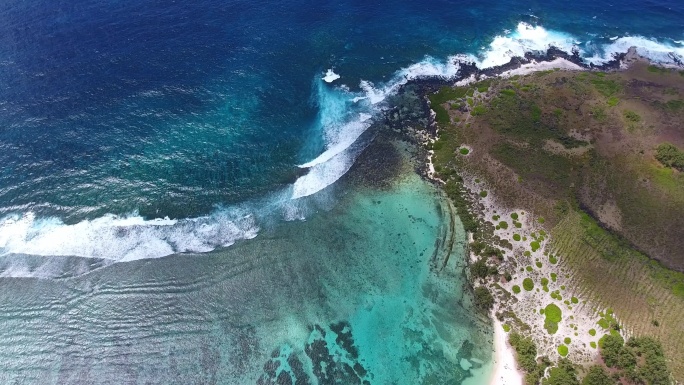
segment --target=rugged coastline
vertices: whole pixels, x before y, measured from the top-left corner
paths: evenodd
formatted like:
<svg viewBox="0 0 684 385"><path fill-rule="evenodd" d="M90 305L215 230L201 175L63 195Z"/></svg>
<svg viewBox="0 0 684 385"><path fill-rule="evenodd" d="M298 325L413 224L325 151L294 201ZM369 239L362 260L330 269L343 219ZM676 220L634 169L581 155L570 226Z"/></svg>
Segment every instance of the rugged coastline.
<svg viewBox="0 0 684 385"><path fill-rule="evenodd" d="M470 240L470 270L476 298L485 301L483 308L492 308L498 342L505 333L529 338L539 350L536 358L547 357L536 363L537 372L531 376L528 367L526 383L535 383L552 371L559 372L566 357L579 366L573 368L582 378L591 364L602 363L600 349L603 335L624 339L634 336L650 335L663 338L662 330L648 330L619 311L614 311L610 300L593 289L591 282L583 278L573 251L563 256L564 229L574 220L604 232L612 239L622 239L605 220L580 204L577 211L588 217L543 218L551 207L539 209L544 197L533 197L516 203L500 191L508 185L519 183L522 179L513 172L500 171L497 179L468 163L470 153L481 151L457 130L444 130L445 124L470 128L471 118L480 114L498 94L509 87L491 83L504 78L531 77L530 73L546 74L565 69L570 74L584 73L599 74L622 72L635 66L652 73L666 73L637 56L634 49L617 56L610 62L600 67L584 64L577 52L569 54L551 47L545 54L529 54L496 68L482 71L473 64L462 64L458 79L440 80L421 80L409 82L404 89L423 96L432 122L426 129L415 121L402 119L401 106L387 112L386 124L397 132L422 145L418 151L429 161L420 165L417 171L426 178L443 187L455 202L456 210L470 233L479 238ZM497 346L497 367L491 383L519 383L523 381L516 368L504 363L505 355L512 356L511 345ZM438 143L446 141L459 141L447 157L435 158ZM547 143L549 152L567 152L566 156L582 155L582 146L569 145L570 150ZM681 370L666 343L669 365L676 380L681 380ZM675 286L682 277L672 273L671 278ZM492 299L483 295L477 288L486 288ZM675 292L672 285L665 288ZM458 99L466 103L450 102ZM501 348L508 350L501 356ZM445 167L454 158L455 163ZM658 320L649 320L654 326ZM475 106L483 106L479 112Z"/></svg>

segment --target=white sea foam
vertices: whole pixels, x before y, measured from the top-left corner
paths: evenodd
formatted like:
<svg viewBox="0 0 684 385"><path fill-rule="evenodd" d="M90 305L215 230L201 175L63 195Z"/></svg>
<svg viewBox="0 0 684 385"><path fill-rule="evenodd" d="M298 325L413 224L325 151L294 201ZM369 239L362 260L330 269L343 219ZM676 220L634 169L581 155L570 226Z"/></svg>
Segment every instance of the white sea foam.
<svg viewBox="0 0 684 385"><path fill-rule="evenodd" d="M677 47L654 39L650 39L640 36L628 36L626 37L620 37L614 40L609 44L600 47L600 52L595 52L593 56L586 59L589 62L596 64L604 63L613 59L614 55L626 52L631 47L635 47L638 54L649 59L653 62L666 66L676 66L680 63L684 62L684 47Z"/></svg>
<svg viewBox="0 0 684 385"><path fill-rule="evenodd" d="M496 36L487 48L479 55L479 59L475 61L479 68L490 68L508 63L512 57L524 57L525 53L530 52L545 52L551 45L570 53L577 45L577 39L570 35L565 33L546 29L540 26L533 26L529 24L520 22L515 31L509 34Z"/></svg>
<svg viewBox="0 0 684 385"><path fill-rule="evenodd" d="M298 199L315 194L341 178L351 167L362 147L354 145L379 114L387 107L385 101L410 80L428 77L451 79L458 76L460 62L474 62L482 69L508 63L512 57L522 57L527 52L544 52L552 45L569 53L576 49L587 63L601 64L613 59L613 54L625 52L635 45L639 54L664 65L675 65L684 58L683 42L675 40L667 43L638 36L625 37L613 36L603 44L599 41L588 41L581 46L581 40L569 34L519 22L516 29L495 37L492 42L477 55L459 54L442 61L430 57L397 71L387 83L360 82L358 92L352 92L347 85L332 87L328 84L341 78L330 68L323 77L317 76L319 117L317 123L324 146L318 157L299 166L307 169L307 173L298 179L285 194L270 202L276 209L270 213L279 212L284 220L304 220L307 209ZM108 215L68 226L56 218L37 218L29 211L25 215L0 219L0 256L11 254L29 254L41 256L80 256L114 262L161 257L180 252L204 252L232 244L237 240L255 237L260 229L254 216L244 211L218 210L208 216L178 220L162 219L147 220L137 215L121 216ZM1 276L49 276L49 270L60 262L51 262L50 267L36 267L18 260L13 265L4 267ZM566 60L546 64L533 63L508 74L521 73L558 66L577 69ZM461 81L464 85L476 79L468 78Z"/></svg>
<svg viewBox="0 0 684 385"><path fill-rule="evenodd" d="M458 73L459 66L455 57L451 57L445 63L430 57L426 57L423 61L397 71L389 82L377 86L369 81L362 80L359 86L361 92L352 94L346 86L331 89L320 84L317 88L319 109L318 130L322 133L325 144L325 150L313 160L302 164L298 167L309 169L307 173L294 182L291 199L297 199L317 193L338 180L350 169L357 155L349 149L370 126L373 118L384 110L387 97L398 92L401 86L414 79L429 77L438 77L446 79L454 78Z"/></svg>
<svg viewBox="0 0 684 385"><path fill-rule="evenodd" d="M324 77L322 78L325 82L330 83L340 78L340 75L335 73L332 69L328 69Z"/></svg>
<svg viewBox="0 0 684 385"><path fill-rule="evenodd" d="M189 252L206 252L221 246L229 246L238 240L256 237L259 229L252 216L220 210L209 216L179 220L160 219L146 220L136 214L123 217L110 215L69 225L55 218L37 218L30 212L20 217L12 216L0 220L0 255L15 254L26 254L44 256L73 256L121 261L163 257L174 253Z"/></svg>

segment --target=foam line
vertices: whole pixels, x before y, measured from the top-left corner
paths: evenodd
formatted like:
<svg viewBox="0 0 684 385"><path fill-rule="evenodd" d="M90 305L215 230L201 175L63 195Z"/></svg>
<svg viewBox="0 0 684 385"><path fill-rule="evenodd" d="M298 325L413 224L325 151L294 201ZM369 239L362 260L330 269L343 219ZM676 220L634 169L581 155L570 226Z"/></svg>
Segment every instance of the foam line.
<svg viewBox="0 0 684 385"><path fill-rule="evenodd" d="M360 81L358 92L352 92L346 85L334 87L330 84L341 77L330 68L323 77L315 76L319 113L315 128L324 144L317 157L298 166L307 169L307 173L296 180L290 188L277 194L279 199L268 201L269 215L280 212L284 220L300 220L305 218L306 208L300 199L317 193L339 180L351 167L362 147L355 145L374 119L387 109L386 100L410 80L429 77L458 80L459 63L473 62L482 69L506 64L515 56L523 57L527 52L545 52L551 45L567 52L578 52L586 63L602 64L613 59L615 54L626 52L630 47L635 46L639 54L657 63L667 66L680 66L684 60L682 41L672 40L668 43L639 36L614 36L602 41L592 41L593 37L585 42L569 34L520 22L515 29L497 36L478 55L459 54L442 61L429 57L395 72L388 82L375 84L369 81ZM28 210L24 215L0 218L0 256L27 254L41 256L76 256L117 262L160 257L181 252L206 252L222 246L228 246L241 239L254 238L260 230L253 211L221 209L207 216L175 220L165 219L146 220L138 215L119 216L109 215L71 225L65 224L56 218L38 218ZM571 62L558 61L549 63L534 63L503 74L523 73L549 67L574 68ZM15 266L6 267L1 274L28 276L46 274L18 261ZM464 85L472 79L461 79Z"/></svg>
<svg viewBox="0 0 684 385"><path fill-rule="evenodd" d="M118 262L149 258L157 258L176 253L189 252L206 252L222 246L229 246L238 240L256 237L259 229L252 216L229 212L224 210L205 217L178 220L160 219L146 220L139 216L133 215L123 217L110 215L69 225L65 224L56 218L38 218L30 212L22 216L12 216L0 220L0 255L15 254L26 254L44 256L74 256L90 258L106 259Z"/></svg>

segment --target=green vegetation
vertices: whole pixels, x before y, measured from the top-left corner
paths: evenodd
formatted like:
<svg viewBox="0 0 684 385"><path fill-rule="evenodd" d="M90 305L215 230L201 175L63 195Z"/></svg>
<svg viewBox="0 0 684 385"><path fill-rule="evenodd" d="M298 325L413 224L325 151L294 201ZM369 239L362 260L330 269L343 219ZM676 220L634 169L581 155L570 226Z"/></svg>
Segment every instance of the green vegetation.
<svg viewBox="0 0 684 385"><path fill-rule="evenodd" d="M636 250L635 246L666 264L680 269L683 263L677 257L684 246L684 237L678 237L679 221L684 215L684 176L671 167L660 167L641 150L652 143L679 143L682 138L676 124L684 119L684 77L666 75L661 82L642 65L635 71L601 74L554 73L491 81L491 99L477 98L470 103L487 107L483 115L463 120L467 92L473 92L473 86L461 91L458 99L444 99L441 104L451 116L450 123L440 124L439 138L435 143L433 160L439 177L453 187L451 195L464 195L463 201L476 198L465 193L458 172L471 171L497 191L497 197L507 207L522 207L535 219L545 217L544 227L552 233L551 239L527 238L520 233L520 241L544 244L549 263L561 263L572 274L561 283L581 288L587 301L614 305L622 320L635 335L657 334L662 337L664 350L673 356L669 362L677 380L684 381L684 323L684 274L669 271ZM471 233L475 240L508 248L512 243L492 233L500 218L489 223L474 219ZM620 211L620 228L614 231L602 227L590 216L603 213L606 202ZM609 128L638 124L644 129L622 132L619 146L612 145ZM456 196L454 205L466 227L470 229L468 210L478 206L460 205ZM481 157L460 157L459 148L466 141ZM604 318L602 333L617 333L621 325ZM507 267L511 272L525 269L525 265L532 262L522 259L521 265ZM483 160L492 158L502 167L494 169ZM511 214L512 228L523 228L522 224ZM560 308L561 292L550 293ZM639 118L626 113L625 108L638 112ZM567 305L577 306L568 292ZM662 324L658 329L653 322L654 317Z"/></svg>
<svg viewBox="0 0 684 385"><path fill-rule="evenodd" d="M618 374L619 378L627 380L632 383L645 384L669 384L669 373L661 344L657 341L649 337L640 337L632 338L625 344L622 337L614 335L606 335L600 340L601 352L601 356L606 366L618 369Z"/></svg>
<svg viewBox="0 0 684 385"><path fill-rule="evenodd" d="M462 147L459 149L459 153L462 155L467 155L471 152L470 151L467 147Z"/></svg>
<svg viewBox="0 0 684 385"><path fill-rule="evenodd" d="M532 242L531 242L530 246L532 250L532 252L536 252L540 247L540 243L538 241L534 241Z"/></svg>
<svg viewBox="0 0 684 385"><path fill-rule="evenodd" d="M609 97L621 91L622 87L616 80L603 78L596 79L592 79L591 82L599 93L606 97Z"/></svg>
<svg viewBox="0 0 684 385"><path fill-rule="evenodd" d="M556 305L552 303L545 307L545 315L546 319L557 323L561 321L562 319L562 312L560 308Z"/></svg>
<svg viewBox="0 0 684 385"><path fill-rule="evenodd" d="M569 337L565 337L564 339L564 343L567 345L571 344L571 338Z"/></svg>
<svg viewBox="0 0 684 385"><path fill-rule="evenodd" d="M592 341L591 340L590 345L591 347L595 349L597 348L596 342Z"/></svg>
<svg viewBox="0 0 684 385"><path fill-rule="evenodd" d="M555 282L557 281L557 274L555 273L551 273L550 276L552 281Z"/></svg>
<svg viewBox="0 0 684 385"><path fill-rule="evenodd" d="M591 328L588 332L591 336L595 336L596 334L596 330L592 328L592 330Z"/></svg>
<svg viewBox="0 0 684 385"><path fill-rule="evenodd" d="M486 287L480 286L474 289L475 303L477 307L483 310L490 310L494 303L494 299L490 291Z"/></svg>
<svg viewBox="0 0 684 385"><path fill-rule="evenodd" d="M479 104L475 106L474 106L471 112L472 115L475 116L479 116L484 115L487 111L486 107L484 105L480 104Z"/></svg>
<svg viewBox="0 0 684 385"><path fill-rule="evenodd" d="M513 293L518 294L522 291L521 290L520 286L516 285L515 284L512 288Z"/></svg>
<svg viewBox="0 0 684 385"><path fill-rule="evenodd" d="M488 193L486 190L484 190L479 193L480 197L484 198L487 197Z"/></svg>
<svg viewBox="0 0 684 385"><path fill-rule="evenodd" d="M523 281L523 287L526 291L530 291L533 290L534 286L534 283L532 279L530 278L525 278Z"/></svg>
<svg viewBox="0 0 684 385"><path fill-rule="evenodd" d="M490 274L490 270L486 263L487 259L484 257L480 258L474 263L470 265L470 272L474 278L486 278Z"/></svg>
<svg viewBox="0 0 684 385"><path fill-rule="evenodd" d="M431 108L436 113L435 120L440 124L446 124L450 123L450 118L448 112L442 105L449 101L461 98L464 96L467 89L458 87L454 88L444 86L438 92L429 96Z"/></svg>
<svg viewBox="0 0 684 385"><path fill-rule="evenodd" d="M630 110L626 110L624 113L625 118L630 122L635 123L637 123L641 121L641 116L635 112Z"/></svg>
<svg viewBox="0 0 684 385"><path fill-rule="evenodd" d="M504 324L502 325L504 332L509 333L511 329L510 325L506 324Z"/></svg>
<svg viewBox="0 0 684 385"><path fill-rule="evenodd" d="M478 255L485 257L494 257L500 261L502 261L504 256L503 250L499 249L481 241L475 241L470 244L470 248L472 252ZM491 268L490 269L490 274L497 274Z"/></svg>
<svg viewBox="0 0 684 385"><path fill-rule="evenodd" d="M512 332L509 337L509 342L515 350L517 354L517 362L519 367L526 373L525 378L525 385L531 385L538 384L545 370L550 364L547 358L543 357L538 362L537 357L537 348L533 341L528 337L524 337L516 332Z"/></svg>
<svg viewBox="0 0 684 385"><path fill-rule="evenodd" d="M604 122L606 121L608 116L607 115L604 108L600 106L594 106L591 111L591 116L599 122Z"/></svg>
<svg viewBox="0 0 684 385"><path fill-rule="evenodd" d="M444 190L447 195L452 201L460 218L465 230L473 233L477 231L478 225L468 206L468 203L465 197L465 189L462 183L452 179L449 179L444 187Z"/></svg>
<svg viewBox="0 0 684 385"><path fill-rule="evenodd" d="M577 379L577 372L573 364L567 358L562 358L558 361L557 365L549 369L548 376L542 380L542 385L579 385L579 381ZM561 348L559 346L559 354Z"/></svg>
<svg viewBox="0 0 684 385"><path fill-rule="evenodd" d="M655 156L658 161L665 166L677 169L680 171L684 171L684 151L680 150L675 146L670 143L663 143L657 147Z"/></svg>
<svg viewBox="0 0 684 385"><path fill-rule="evenodd" d="M543 286L547 286L549 282L548 278L544 277L545 278L541 278L541 283Z"/></svg>
<svg viewBox="0 0 684 385"><path fill-rule="evenodd" d="M513 213L510 215L513 220L518 220L519 217L517 213Z"/></svg>
<svg viewBox="0 0 684 385"><path fill-rule="evenodd" d="M508 229L508 225L506 221L500 221L498 225L501 229Z"/></svg>
<svg viewBox="0 0 684 385"><path fill-rule="evenodd" d="M619 102L619 100L617 97L613 96L612 96L607 99L607 104L612 107L616 106Z"/></svg>
<svg viewBox="0 0 684 385"><path fill-rule="evenodd" d="M568 352L569 354L568 347L565 345L559 345L557 349L559 354L563 357L567 356Z"/></svg>
<svg viewBox="0 0 684 385"><path fill-rule="evenodd" d="M549 334L554 334L557 332L559 323L562 319L562 311L557 305L553 304L548 304L544 309L545 320L544 327Z"/></svg>
<svg viewBox="0 0 684 385"><path fill-rule="evenodd" d="M513 240L515 241L519 241L521 240L521 236L518 234L513 234Z"/></svg>
<svg viewBox="0 0 684 385"><path fill-rule="evenodd" d="M598 365L593 365L595 366L590 367L586 375L582 380L581 385L615 385L616 381L609 375L603 367Z"/></svg>
<svg viewBox="0 0 684 385"><path fill-rule="evenodd" d="M543 265L542 264L540 261L536 261L535 264L537 267L537 268L541 269Z"/></svg>

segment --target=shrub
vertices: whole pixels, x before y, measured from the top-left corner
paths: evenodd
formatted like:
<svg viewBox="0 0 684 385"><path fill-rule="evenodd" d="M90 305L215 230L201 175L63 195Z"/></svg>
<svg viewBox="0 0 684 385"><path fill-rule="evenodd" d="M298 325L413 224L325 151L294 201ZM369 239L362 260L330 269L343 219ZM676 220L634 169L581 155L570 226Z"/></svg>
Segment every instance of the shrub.
<svg viewBox="0 0 684 385"><path fill-rule="evenodd" d="M482 190L484 191L482 191L478 194L483 198L487 197L488 193L489 192Z"/></svg>
<svg viewBox="0 0 684 385"><path fill-rule="evenodd" d="M562 318L562 312L560 308L556 305L552 303L548 304L545 308L545 315L546 319L555 322L560 322Z"/></svg>
<svg viewBox="0 0 684 385"><path fill-rule="evenodd" d="M548 285L549 281L548 278L545 277L541 279L541 284L544 286Z"/></svg>
<svg viewBox="0 0 684 385"><path fill-rule="evenodd" d="M607 367L617 367L618 363L620 362L620 358L622 354L624 341L620 336L615 336L608 334L601 338L599 345L601 346L601 355Z"/></svg>
<svg viewBox="0 0 684 385"><path fill-rule="evenodd" d="M537 268L540 268L541 269L543 265L542 264L542 263L538 261L534 264L536 264Z"/></svg>
<svg viewBox="0 0 684 385"><path fill-rule="evenodd" d="M499 225L501 229L508 229L508 225L506 221L500 221L498 225Z"/></svg>
<svg viewBox="0 0 684 385"><path fill-rule="evenodd" d="M490 291L485 287L482 286L475 288L474 292L475 298L475 302L476 306L483 310L487 310L491 309L494 303L494 299Z"/></svg>
<svg viewBox="0 0 684 385"><path fill-rule="evenodd" d="M684 172L684 151L679 150L677 147L669 143L663 143L657 147L655 156L658 161L662 164L667 167L671 167L679 170Z"/></svg>
<svg viewBox="0 0 684 385"><path fill-rule="evenodd" d="M555 273L551 273L550 276L552 281L555 282L556 282L557 278L557 274Z"/></svg>
<svg viewBox="0 0 684 385"><path fill-rule="evenodd" d="M607 99L607 104L612 107L616 106L619 102L619 100L617 97L613 96L612 96Z"/></svg>
<svg viewBox="0 0 684 385"><path fill-rule="evenodd" d="M573 365L569 360L563 358L559 360L559 361L556 367L551 368L548 373L548 377L542 380L542 385L579 385L579 381L577 380L576 371Z"/></svg>
<svg viewBox="0 0 684 385"><path fill-rule="evenodd" d="M579 302L578 298L573 296L571 299L571 302L574 304L578 304Z"/></svg>
<svg viewBox="0 0 684 385"><path fill-rule="evenodd" d="M566 337L564 340L564 342L567 346L568 345L571 343L571 339L570 337Z"/></svg>
<svg viewBox="0 0 684 385"><path fill-rule="evenodd" d="M568 347L565 345L559 345L557 349L559 354L563 357L567 356L568 352Z"/></svg>
<svg viewBox="0 0 684 385"><path fill-rule="evenodd" d="M508 333L511 329L510 325L506 324L503 324L502 326L504 331Z"/></svg>
<svg viewBox="0 0 684 385"><path fill-rule="evenodd" d="M591 347L595 349L597 348L596 342L592 341L591 340L590 345Z"/></svg>
<svg viewBox="0 0 684 385"><path fill-rule="evenodd" d="M549 262L552 264L556 264L558 261L556 256L550 255L549 258Z"/></svg>
<svg viewBox="0 0 684 385"><path fill-rule="evenodd" d="M521 290L520 286L516 285L515 284L512 288L513 293L518 294L522 291Z"/></svg>
<svg viewBox="0 0 684 385"><path fill-rule="evenodd" d="M595 365L590 367L586 375L582 381L581 385L614 385L616 382L605 370L602 366Z"/></svg>
<svg viewBox="0 0 684 385"><path fill-rule="evenodd" d="M519 241L521 240L521 236L518 234L514 234L513 236L513 240L515 241Z"/></svg>
<svg viewBox="0 0 684 385"><path fill-rule="evenodd" d="M592 330L591 328L588 332L591 336L595 336L596 334L596 330L592 328Z"/></svg>
<svg viewBox="0 0 684 385"><path fill-rule="evenodd" d="M538 241L534 241L530 244L532 251L532 252L536 252L540 247L540 243Z"/></svg>
<svg viewBox="0 0 684 385"><path fill-rule="evenodd" d="M534 284L532 279L530 278L525 278L523 281L523 287L526 291L530 291L534 288Z"/></svg>
<svg viewBox="0 0 684 385"><path fill-rule="evenodd" d="M482 257L484 258L480 258L474 263L470 266L470 271L473 276L473 277L480 278L485 278L487 277L489 273L489 269L487 265L486 264L486 258Z"/></svg>
<svg viewBox="0 0 684 385"><path fill-rule="evenodd" d="M518 215L517 213L513 213L510 215L513 220L518 220Z"/></svg>
<svg viewBox="0 0 684 385"><path fill-rule="evenodd" d="M548 319L546 320L544 320L544 329L550 334L556 334L556 333L558 330L558 322L549 321Z"/></svg>
<svg viewBox="0 0 684 385"><path fill-rule="evenodd" d="M459 153L462 155L468 155L470 151L467 147L462 147L459 149Z"/></svg>
<svg viewBox="0 0 684 385"><path fill-rule="evenodd" d="M637 123L641 121L641 117L635 112L630 110L626 110L624 113L625 118L629 121L633 123Z"/></svg>
<svg viewBox="0 0 684 385"><path fill-rule="evenodd" d="M485 114L486 112L487 111L485 106L481 104L479 104L474 107L473 106L472 112L471 112L473 116L480 116Z"/></svg>

